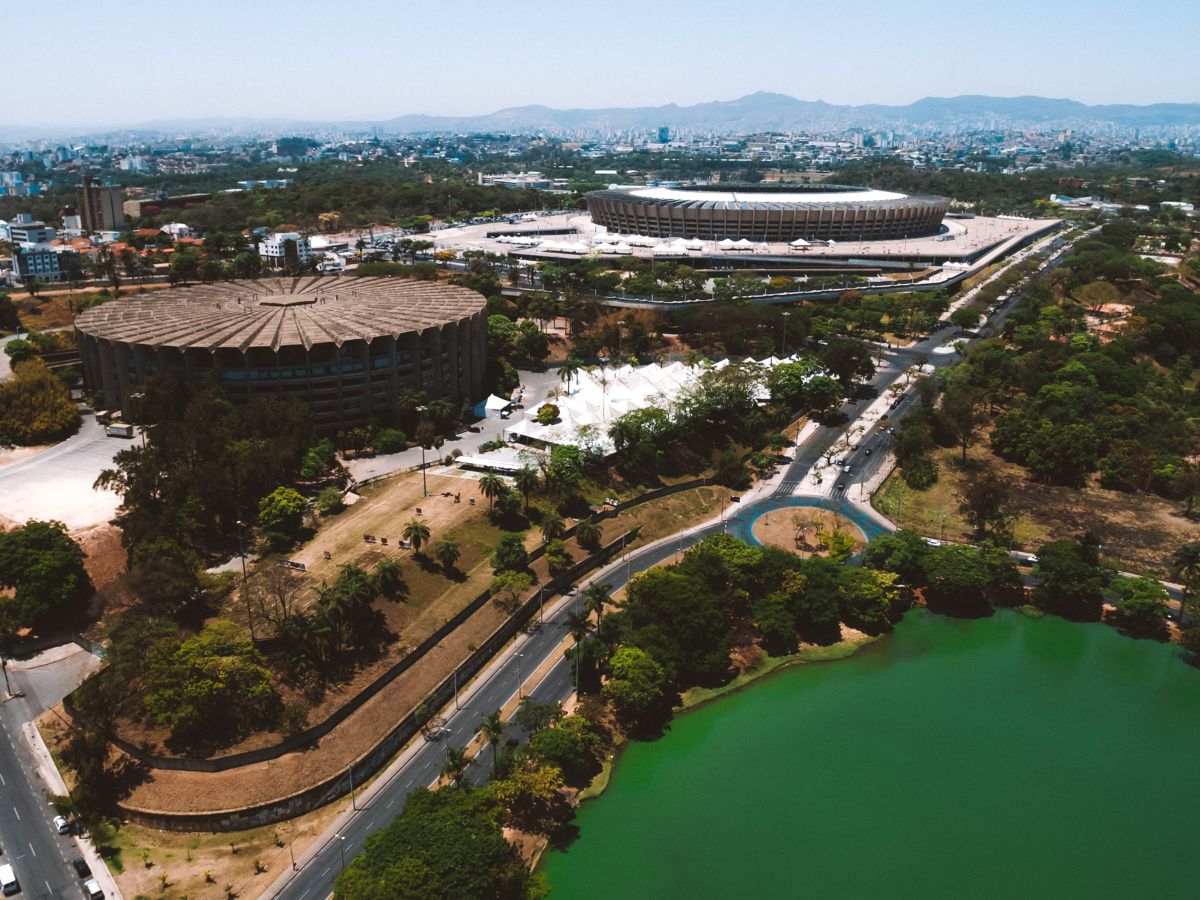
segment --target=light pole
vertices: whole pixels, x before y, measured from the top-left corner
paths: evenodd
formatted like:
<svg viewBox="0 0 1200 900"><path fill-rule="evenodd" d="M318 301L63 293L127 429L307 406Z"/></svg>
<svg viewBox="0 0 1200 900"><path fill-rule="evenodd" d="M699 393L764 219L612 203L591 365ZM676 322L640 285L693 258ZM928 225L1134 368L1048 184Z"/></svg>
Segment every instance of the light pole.
<svg viewBox="0 0 1200 900"><path fill-rule="evenodd" d="M453 680L455 704L455 709L460 710L459 701L459 697L457 677L458 668L456 666L453 672Z"/></svg>
<svg viewBox="0 0 1200 900"><path fill-rule="evenodd" d="M236 524L238 530L239 544L239 554L241 563L242 577L241 591L246 605L248 628L252 644L255 640L250 599L248 590L244 534L244 523L237 519Z"/></svg>
<svg viewBox="0 0 1200 900"><path fill-rule="evenodd" d="M344 843L347 838L339 833L335 833L335 838L337 839L340 852L341 862L341 869L343 872L345 868L344 847Z"/></svg>
<svg viewBox="0 0 1200 900"><path fill-rule="evenodd" d="M791 313L785 310L782 314L783 323L782 323L781 357L786 357L787 354L786 349L786 331L787 321L791 314Z"/></svg>
<svg viewBox="0 0 1200 900"><path fill-rule="evenodd" d="M425 452L427 448L427 442L423 438L420 440L421 452L421 465L423 489L423 497L428 497L426 469L426 463ZM423 405L415 406L415 411L422 418L428 407Z"/></svg>
<svg viewBox="0 0 1200 900"><path fill-rule="evenodd" d="M7 658L1 655L0 656L0 670L2 668L5 685L6 697L10 698L13 696L12 693L7 672Z"/></svg>
<svg viewBox="0 0 1200 900"><path fill-rule="evenodd" d="M353 779L352 764L347 767L350 784L350 793L352 804L352 810L359 811L356 805L355 790Z"/></svg>
<svg viewBox="0 0 1200 900"><path fill-rule="evenodd" d="M519 652L514 654L516 659L517 673L517 694L519 703L523 698L522 691L523 681L521 675L521 661L524 657L524 654Z"/></svg>

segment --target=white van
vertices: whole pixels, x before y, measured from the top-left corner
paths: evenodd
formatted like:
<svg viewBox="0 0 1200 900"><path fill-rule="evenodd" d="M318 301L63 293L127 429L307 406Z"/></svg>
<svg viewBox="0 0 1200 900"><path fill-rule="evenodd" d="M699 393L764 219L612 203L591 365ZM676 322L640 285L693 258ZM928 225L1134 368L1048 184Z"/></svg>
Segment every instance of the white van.
<svg viewBox="0 0 1200 900"><path fill-rule="evenodd" d="M84 896L92 900L103 900L104 894L97 880L93 878L86 881L83 886Z"/></svg>
<svg viewBox="0 0 1200 900"><path fill-rule="evenodd" d="M20 892L20 887L18 883L13 869L11 865L5 864L0 866L0 889L5 897Z"/></svg>

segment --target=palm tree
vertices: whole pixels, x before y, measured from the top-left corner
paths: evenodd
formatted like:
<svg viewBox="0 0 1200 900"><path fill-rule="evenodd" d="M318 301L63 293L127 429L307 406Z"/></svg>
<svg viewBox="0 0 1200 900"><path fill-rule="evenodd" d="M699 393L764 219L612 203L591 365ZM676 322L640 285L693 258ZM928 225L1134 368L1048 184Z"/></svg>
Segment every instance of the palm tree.
<svg viewBox="0 0 1200 900"><path fill-rule="evenodd" d="M575 533L576 540L582 547L593 550L599 547L602 536L602 531L601 527L594 517L589 517L578 522Z"/></svg>
<svg viewBox="0 0 1200 900"><path fill-rule="evenodd" d="M402 590L404 580L401 566L398 560L392 557L385 557L376 565L373 577L376 588L380 594L389 597L393 597Z"/></svg>
<svg viewBox="0 0 1200 900"><path fill-rule="evenodd" d="M567 358L560 366L557 370L557 375L566 383L567 393L570 394L570 384L573 377L578 383L578 374L584 367L582 361L577 358L572 356Z"/></svg>
<svg viewBox="0 0 1200 900"><path fill-rule="evenodd" d="M576 687L577 693L579 684L579 664L581 660L581 646L582 642L590 630L590 623L586 612L576 610L569 613L566 619L567 631L575 642L575 646L573 651Z"/></svg>
<svg viewBox="0 0 1200 900"><path fill-rule="evenodd" d="M602 620L604 607L611 602L611 586L606 583L594 582L583 592L583 601L586 612L596 614L598 626Z"/></svg>
<svg viewBox="0 0 1200 900"><path fill-rule="evenodd" d="M505 482L499 476L494 473L489 472L480 479L479 486L481 491L489 500L489 509L494 509L494 501L508 490Z"/></svg>
<svg viewBox="0 0 1200 900"><path fill-rule="evenodd" d="M1172 558L1172 569L1176 576L1182 579L1183 590L1180 607L1180 625L1184 624L1185 614L1189 612L1193 602L1193 589L1200 575L1200 541L1194 541L1183 545L1176 550Z"/></svg>
<svg viewBox="0 0 1200 900"><path fill-rule="evenodd" d="M434 555L442 567L444 571L448 573L454 569L455 565L460 557L460 548L457 542L451 539L443 539L434 547Z"/></svg>
<svg viewBox="0 0 1200 900"><path fill-rule="evenodd" d="M497 709L485 716L480 728L480 732L491 746L493 759L492 766L492 776L496 774L498 762L498 746L504 736L504 726L501 711Z"/></svg>
<svg viewBox="0 0 1200 900"><path fill-rule="evenodd" d="M363 238L359 237L356 241L355 245L357 253L357 258L361 261L366 244Z"/></svg>
<svg viewBox="0 0 1200 900"><path fill-rule="evenodd" d="M565 532L565 526L563 518L556 511L550 510L544 514L541 525L541 531L544 541L548 542L562 537Z"/></svg>
<svg viewBox="0 0 1200 900"><path fill-rule="evenodd" d="M526 509L528 508L529 496L537 487L539 483L539 477L537 472L532 466L524 466L514 474L514 484L524 497Z"/></svg>
<svg viewBox="0 0 1200 900"><path fill-rule="evenodd" d="M418 519L412 519L405 526L402 533L402 537L410 542L413 548L414 554L419 554L421 546L428 542L431 533L427 524Z"/></svg>
<svg viewBox="0 0 1200 900"><path fill-rule="evenodd" d="M453 786L460 787L462 783L462 779L471 764L471 760L467 756L465 750L456 748L447 744L446 749L446 757L441 774L448 779Z"/></svg>

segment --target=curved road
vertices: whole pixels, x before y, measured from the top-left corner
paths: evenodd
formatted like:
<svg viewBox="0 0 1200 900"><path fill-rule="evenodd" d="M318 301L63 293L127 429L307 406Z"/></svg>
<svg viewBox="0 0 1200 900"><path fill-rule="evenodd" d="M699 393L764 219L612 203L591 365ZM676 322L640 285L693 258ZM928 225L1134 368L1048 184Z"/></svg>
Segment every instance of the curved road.
<svg viewBox="0 0 1200 900"><path fill-rule="evenodd" d="M565 701L573 692L571 666L559 651L566 637L566 616L581 606L580 598L573 594L548 607L543 628L515 639L461 694L459 708L446 711L447 732L441 741L411 744L362 794L355 809L340 817L313 847L297 859L298 872L285 872L262 896L291 900L310 900L327 897L341 868L361 851L367 836L386 825L399 813L407 794L418 787L429 787L438 779L445 757L443 742L462 749L477 735L484 716L515 698L520 684L526 688L524 695L541 702ZM842 406L848 424L836 428L820 427L798 447L794 459L777 475L748 492L719 517L636 550L584 580L580 587L595 582L607 582L614 591L625 585L632 575L662 563L708 536L727 529L745 535L754 519L763 513L787 505L820 505L838 509L857 522L865 515L838 495L831 498L799 498L794 495L811 469L833 447L860 414L857 402ZM878 372L869 385L880 394L897 381L917 356L926 356L935 367L949 366L958 360L958 353L934 353L935 348L963 339L948 328L914 344L881 352L891 365ZM884 425L877 425L863 435L847 459L857 478L863 476L884 457L889 436ZM915 392L909 390L889 412L890 422L897 421L915 400ZM521 679L558 655L558 659L531 689ZM486 762L476 762L468 776L476 784L486 781ZM993 325L1000 323L1019 297L1015 290L1008 304L992 318ZM518 730L510 722L509 730L515 736Z"/></svg>

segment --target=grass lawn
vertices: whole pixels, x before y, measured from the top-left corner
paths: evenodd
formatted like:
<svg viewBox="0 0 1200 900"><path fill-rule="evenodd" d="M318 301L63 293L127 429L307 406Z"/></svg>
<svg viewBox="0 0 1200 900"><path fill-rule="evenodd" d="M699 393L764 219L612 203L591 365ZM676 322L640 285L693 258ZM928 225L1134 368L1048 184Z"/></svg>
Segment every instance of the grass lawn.
<svg viewBox="0 0 1200 900"><path fill-rule="evenodd" d="M954 448L937 448L933 454L939 477L934 485L923 491L914 490L905 483L897 467L872 498L872 505L902 527L932 537L958 542L974 541L973 531L959 510L959 494L963 478L961 451ZM1013 527L1015 548L1026 549L1051 538L1045 524L1039 522L1028 512L1017 517ZM992 455L979 448L973 448L968 454L968 461L981 465Z"/></svg>
<svg viewBox="0 0 1200 900"><path fill-rule="evenodd" d="M1172 553L1181 545L1200 538L1200 524L1183 516L1182 505L1153 495L1125 493L1102 488L1093 480L1080 489L1035 483L1023 467L1003 460L991 453L986 437L967 454L970 463L994 467L1011 484L1013 509L1015 513L1014 546L1032 551L1048 540L1074 539L1090 529L1101 539L1103 557L1128 571L1169 577ZM958 509L958 495L963 476L958 449L940 448L933 454L940 480L927 491L915 491L905 485L897 469L871 499L875 508L905 528L930 536L955 541L971 541L971 533Z"/></svg>

